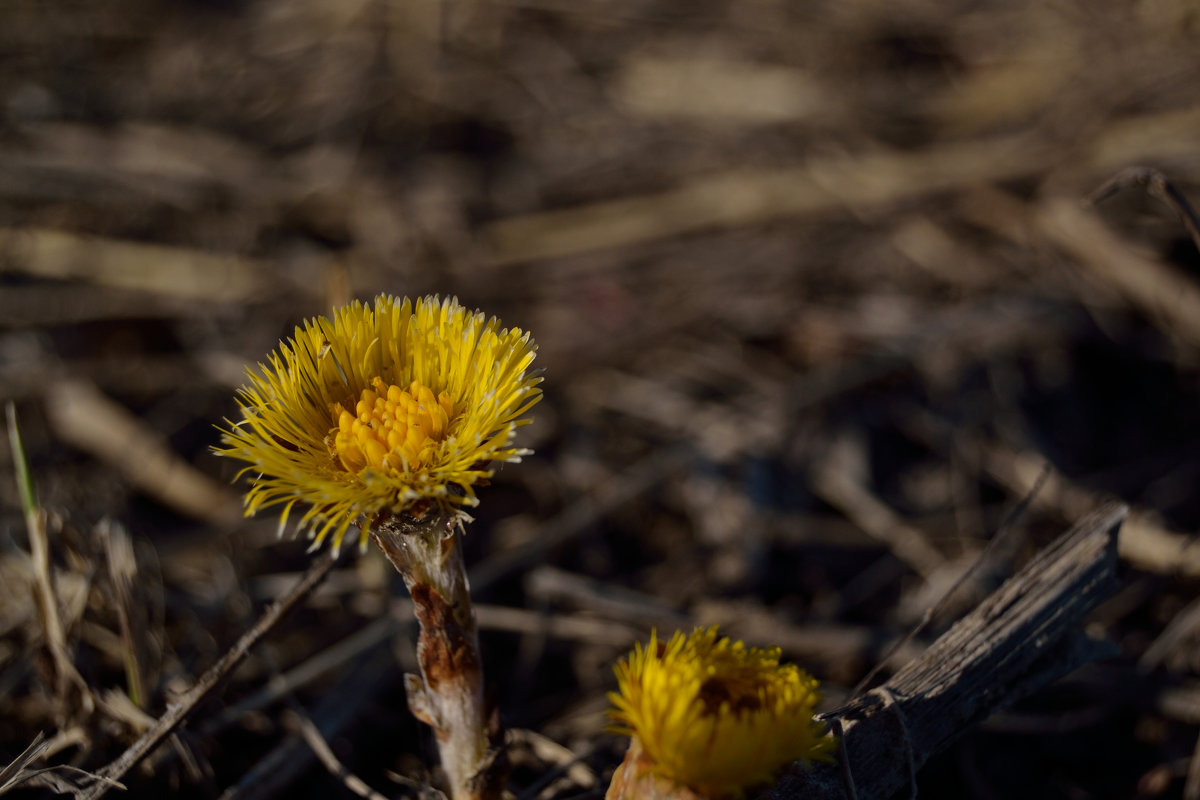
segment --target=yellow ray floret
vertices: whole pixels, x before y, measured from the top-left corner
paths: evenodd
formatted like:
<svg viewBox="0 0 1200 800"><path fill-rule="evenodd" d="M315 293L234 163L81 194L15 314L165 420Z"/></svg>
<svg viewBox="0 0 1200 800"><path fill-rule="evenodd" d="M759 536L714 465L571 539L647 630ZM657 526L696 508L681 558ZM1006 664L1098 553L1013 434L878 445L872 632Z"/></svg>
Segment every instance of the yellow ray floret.
<svg viewBox="0 0 1200 800"><path fill-rule="evenodd" d="M835 742L812 717L820 696L817 681L794 665L779 663L779 648L747 648L742 642L718 637L716 627L694 631L690 636L677 631L666 644L660 644L653 632L648 646L637 645L632 653L616 667L619 692L608 695L615 707L610 713L616 731L637 738L654 774L710 797L741 797L747 788L770 780L785 764L798 760L828 760Z"/></svg>
<svg viewBox="0 0 1200 800"><path fill-rule="evenodd" d="M458 512L477 503L474 487L492 476L491 462L516 462L529 451L512 446L516 428L531 421L526 414L541 397L540 378L530 368L537 348L529 334L461 306L456 299L432 296L413 301L380 295L371 306L356 302L335 310L331 318L318 317L306 322L257 369L238 395L243 419L226 427L218 453L243 460L253 480L245 499L247 516L267 506L282 506L281 531L296 502L308 507L299 524L309 530L316 546L329 537L338 548L352 523L361 522L360 541L365 544L371 522L382 515L409 510L423 502Z"/></svg>

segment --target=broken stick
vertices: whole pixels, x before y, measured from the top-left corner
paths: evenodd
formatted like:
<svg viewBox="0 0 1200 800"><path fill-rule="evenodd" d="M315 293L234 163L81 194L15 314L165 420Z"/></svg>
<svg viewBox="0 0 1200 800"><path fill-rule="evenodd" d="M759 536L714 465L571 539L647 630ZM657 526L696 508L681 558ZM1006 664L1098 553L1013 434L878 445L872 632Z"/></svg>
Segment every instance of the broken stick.
<svg viewBox="0 0 1200 800"><path fill-rule="evenodd" d="M1080 623L1086 614L1116 589L1117 532L1129 508L1112 502L1082 520L942 636L923 654L882 685L857 696L831 716L841 726L843 746L837 764L820 764L810 770L789 772L757 800L885 799L915 782L915 771L972 725L1108 651L1104 643L1085 636Z"/></svg>

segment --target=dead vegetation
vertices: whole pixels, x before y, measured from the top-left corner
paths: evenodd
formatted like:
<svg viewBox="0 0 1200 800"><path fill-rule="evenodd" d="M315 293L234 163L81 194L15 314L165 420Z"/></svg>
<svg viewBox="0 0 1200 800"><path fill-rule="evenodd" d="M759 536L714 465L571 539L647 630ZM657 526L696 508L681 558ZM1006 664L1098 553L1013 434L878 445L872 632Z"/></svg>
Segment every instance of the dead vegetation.
<svg viewBox="0 0 1200 800"><path fill-rule="evenodd" d="M0 9L0 395L13 402L30 469L19 481L12 445L0 460L0 758L0 792L88 791L96 775L166 716L312 562L301 542L277 542L272 518L242 520L231 467L209 454L246 364L262 359L298 321L356 296L447 292L536 334L548 392L525 436L538 455L498 474L465 543L490 687L511 739L514 793L521 800L600 797L623 748L602 730L612 661L647 631L713 623L756 644L775 644L824 680L832 710L878 662L894 674L1069 526L1115 495L1133 508L1118 537L1120 588L1087 619L1087 633L1113 643L1112 655L982 722L916 775L922 797L1200 797L1197 582L1200 467L1200 258L1184 203L1200 178L1200 18L1190 2L893 2L449 0L195 0L178 3L7 0ZM404 705L401 672L414 669L408 599L378 552L343 555L326 578L162 744L120 779L130 797L426 796L435 750ZM935 606L939 611L916 638L904 636ZM1029 510L1001 530L1013 507L1030 496ZM21 768L46 771L10 788Z"/></svg>

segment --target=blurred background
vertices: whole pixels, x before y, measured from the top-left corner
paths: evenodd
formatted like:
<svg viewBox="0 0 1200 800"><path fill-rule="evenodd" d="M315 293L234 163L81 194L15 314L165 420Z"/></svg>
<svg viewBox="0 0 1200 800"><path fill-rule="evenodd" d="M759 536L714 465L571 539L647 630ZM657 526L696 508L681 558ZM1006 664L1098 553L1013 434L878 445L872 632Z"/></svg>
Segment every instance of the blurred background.
<svg viewBox="0 0 1200 800"><path fill-rule="evenodd" d="M493 699L513 741L513 790L522 800L600 797L624 744L603 732L612 662L650 631L714 623L755 645L775 644L823 680L830 708L948 591L1044 473L1044 486L922 634L890 655L888 675L1083 514L1115 495L1136 509L1121 538L1123 588L1090 622L1116 653L986 722L928 765L918 778L923 798L1200 797L1200 713L1199 500L1200 259L1179 199L1200 196L1200 12L1190 1L974 0L158 0L4 0L0 5L0 397L13 403L48 524L45 560L27 534L7 439L0 460L0 765L45 732L50 762L97 770L129 745L306 567L305 543L277 539L274 518L242 519L234 466L210 454L245 372L305 318L374 294L448 294L535 334L547 393L522 439L537 455L499 472L468 532L468 554ZM404 589L378 553L348 553L307 605L288 618L172 741L126 778L129 797L354 797L297 736L297 718L308 716L345 766L387 797L418 796L436 751L405 707L400 673L415 666ZM58 631L47 623L47 589L57 600Z"/></svg>

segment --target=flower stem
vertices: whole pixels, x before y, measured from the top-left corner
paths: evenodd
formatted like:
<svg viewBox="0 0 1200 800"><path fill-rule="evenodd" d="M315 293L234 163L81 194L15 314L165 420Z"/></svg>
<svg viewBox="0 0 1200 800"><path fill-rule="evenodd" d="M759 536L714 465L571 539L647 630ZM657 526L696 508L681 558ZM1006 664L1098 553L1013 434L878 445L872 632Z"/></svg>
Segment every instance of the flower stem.
<svg viewBox="0 0 1200 800"><path fill-rule="evenodd" d="M646 755L639 740L633 737L622 762L613 773L604 800L709 800L704 796L653 772L654 761Z"/></svg>
<svg viewBox="0 0 1200 800"><path fill-rule="evenodd" d="M434 728L441 760L450 784L452 800L497 800L503 788L503 768L497 750L489 748L481 666L476 628L461 549L461 524L455 516L433 510L421 517L402 513L378 522L370 535L400 573L410 593L420 628L417 653L421 676L405 675L409 707L414 715Z"/></svg>

